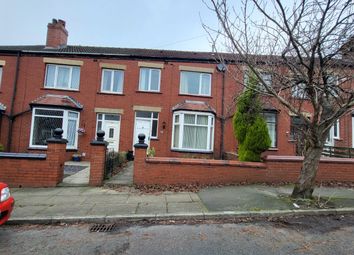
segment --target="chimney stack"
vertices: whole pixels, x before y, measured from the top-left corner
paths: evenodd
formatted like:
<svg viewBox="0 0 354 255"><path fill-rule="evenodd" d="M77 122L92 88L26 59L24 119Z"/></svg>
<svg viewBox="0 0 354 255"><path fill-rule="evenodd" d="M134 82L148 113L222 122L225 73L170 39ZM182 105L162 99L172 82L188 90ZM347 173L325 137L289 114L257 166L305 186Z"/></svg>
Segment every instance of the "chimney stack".
<svg viewBox="0 0 354 255"><path fill-rule="evenodd" d="M46 46L48 48L58 48L65 47L67 44L68 32L65 27L65 21L64 21L60 19L54 19L53 18L52 23L48 23Z"/></svg>

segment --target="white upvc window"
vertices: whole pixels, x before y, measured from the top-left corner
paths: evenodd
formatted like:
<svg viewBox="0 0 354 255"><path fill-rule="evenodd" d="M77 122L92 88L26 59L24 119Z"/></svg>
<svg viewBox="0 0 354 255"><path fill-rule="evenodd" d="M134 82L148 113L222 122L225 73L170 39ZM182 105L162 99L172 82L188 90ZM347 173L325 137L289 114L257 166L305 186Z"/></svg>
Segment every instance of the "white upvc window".
<svg viewBox="0 0 354 255"><path fill-rule="evenodd" d="M51 64L47 64L46 67L45 88L51 88L67 90L79 90L80 74L80 67L78 66L60 65Z"/></svg>
<svg viewBox="0 0 354 255"><path fill-rule="evenodd" d="M159 92L160 90L161 70L156 68L147 68L143 67L141 68L140 69L139 88L140 91L156 92Z"/></svg>
<svg viewBox="0 0 354 255"><path fill-rule="evenodd" d="M306 84L303 82L302 82L294 84L291 88L291 93L293 98L300 99L307 99L308 97L307 93L306 92Z"/></svg>
<svg viewBox="0 0 354 255"><path fill-rule="evenodd" d="M335 123L332 128L333 128L333 138L338 139L340 139L340 123L339 118Z"/></svg>
<svg viewBox="0 0 354 255"><path fill-rule="evenodd" d="M214 144L214 115L210 113L206 113L183 111L176 111L173 115L172 147L172 149L178 150L198 152L212 152Z"/></svg>
<svg viewBox="0 0 354 255"><path fill-rule="evenodd" d="M260 70L259 74L261 78L265 83L267 87L271 87L272 85L272 74L267 72L261 71ZM244 81L244 87L247 88L249 80L249 78L251 71L250 72L247 68L244 72L243 83ZM259 81L259 82L257 85L259 90L265 92L266 90L265 86Z"/></svg>
<svg viewBox="0 0 354 255"><path fill-rule="evenodd" d="M210 96L211 94L211 75L210 73L206 73L187 71L181 71L180 76L180 94L185 94L203 96Z"/></svg>
<svg viewBox="0 0 354 255"><path fill-rule="evenodd" d="M79 116L79 112L70 110L59 109L51 108L33 108L32 120L30 140L30 148L47 148L46 140L52 137L54 133L54 129L59 128L63 128L63 138L66 138L68 141L67 145L67 149L77 149L78 139Z"/></svg>
<svg viewBox="0 0 354 255"><path fill-rule="evenodd" d="M101 88L101 92L111 93L122 94L123 92L124 70L106 69L102 69L102 77Z"/></svg>
<svg viewBox="0 0 354 255"><path fill-rule="evenodd" d="M264 111L263 114L263 116L267 124L269 135L271 139L271 148L276 148L277 146L277 114L276 112L268 111Z"/></svg>

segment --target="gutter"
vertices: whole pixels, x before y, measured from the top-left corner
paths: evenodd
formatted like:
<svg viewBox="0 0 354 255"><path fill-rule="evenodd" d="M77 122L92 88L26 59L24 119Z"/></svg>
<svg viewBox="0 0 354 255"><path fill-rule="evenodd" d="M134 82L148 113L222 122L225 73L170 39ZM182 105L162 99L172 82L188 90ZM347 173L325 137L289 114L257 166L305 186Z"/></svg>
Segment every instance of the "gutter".
<svg viewBox="0 0 354 255"><path fill-rule="evenodd" d="M13 91L11 101L10 112L8 116L9 121L8 130L7 148L7 152L11 150L12 139L13 127L13 123L15 119L18 115L15 115L14 117L14 105L16 97L17 87L18 83L19 69L21 53L21 51L18 51L17 53L16 64L16 69L14 82L13 87Z"/></svg>

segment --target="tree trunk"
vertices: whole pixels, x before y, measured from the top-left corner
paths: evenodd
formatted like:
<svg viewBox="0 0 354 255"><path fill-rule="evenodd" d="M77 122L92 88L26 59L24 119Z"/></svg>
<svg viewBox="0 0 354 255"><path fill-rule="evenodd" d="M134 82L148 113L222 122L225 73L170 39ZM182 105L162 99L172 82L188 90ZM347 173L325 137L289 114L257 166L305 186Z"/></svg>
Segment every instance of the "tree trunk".
<svg viewBox="0 0 354 255"><path fill-rule="evenodd" d="M318 147L310 146L305 149L304 158L299 178L294 188L291 196L295 198L312 198L312 194L314 189L315 181L319 165L319 163L323 148L323 145Z"/></svg>

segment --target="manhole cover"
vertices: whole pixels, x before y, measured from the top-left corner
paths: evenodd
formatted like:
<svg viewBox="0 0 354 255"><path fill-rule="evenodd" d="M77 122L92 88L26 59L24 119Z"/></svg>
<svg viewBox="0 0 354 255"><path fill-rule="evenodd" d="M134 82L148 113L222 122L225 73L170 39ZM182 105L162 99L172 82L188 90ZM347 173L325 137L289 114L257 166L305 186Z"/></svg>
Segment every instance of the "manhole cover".
<svg viewBox="0 0 354 255"><path fill-rule="evenodd" d="M91 232L111 232L115 230L116 229L116 225L114 224L95 224L91 226L89 230Z"/></svg>

